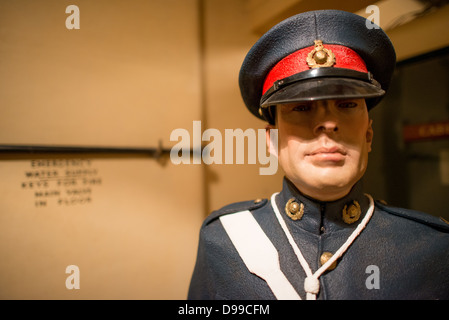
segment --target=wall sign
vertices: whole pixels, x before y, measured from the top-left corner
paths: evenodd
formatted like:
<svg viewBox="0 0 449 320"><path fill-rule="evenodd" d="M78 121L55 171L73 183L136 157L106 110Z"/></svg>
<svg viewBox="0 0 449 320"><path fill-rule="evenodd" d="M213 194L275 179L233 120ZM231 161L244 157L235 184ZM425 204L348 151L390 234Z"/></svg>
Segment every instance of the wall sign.
<svg viewBox="0 0 449 320"><path fill-rule="evenodd" d="M28 169L24 171L21 186L22 190L26 191L30 191L32 200L35 207L65 206L86 205L92 203L94 189L102 184L102 179L99 174L99 170L90 159L38 159L36 160L30 160Z"/></svg>
<svg viewBox="0 0 449 320"><path fill-rule="evenodd" d="M441 122L437 122L421 124L411 125L407 125L403 127L403 137L405 143L410 142L426 140L447 139L449 138L449 121L443 121Z"/></svg>

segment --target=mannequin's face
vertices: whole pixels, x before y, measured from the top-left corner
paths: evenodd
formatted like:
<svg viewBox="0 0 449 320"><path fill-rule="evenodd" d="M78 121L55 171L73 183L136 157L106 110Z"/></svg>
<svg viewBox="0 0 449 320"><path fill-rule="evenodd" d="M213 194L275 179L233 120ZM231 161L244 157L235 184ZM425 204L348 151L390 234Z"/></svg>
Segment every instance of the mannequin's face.
<svg viewBox="0 0 449 320"><path fill-rule="evenodd" d="M279 148L277 154L279 163L289 180L304 194L317 200L326 201L338 200L348 194L354 184L362 177L366 170L368 159L368 154L371 150L373 131L364 99L350 99L348 100L324 100L280 105L276 106L276 125L266 127L270 129L278 129ZM269 130L267 130L267 143L270 144L269 135ZM276 153L272 145L269 151Z"/></svg>

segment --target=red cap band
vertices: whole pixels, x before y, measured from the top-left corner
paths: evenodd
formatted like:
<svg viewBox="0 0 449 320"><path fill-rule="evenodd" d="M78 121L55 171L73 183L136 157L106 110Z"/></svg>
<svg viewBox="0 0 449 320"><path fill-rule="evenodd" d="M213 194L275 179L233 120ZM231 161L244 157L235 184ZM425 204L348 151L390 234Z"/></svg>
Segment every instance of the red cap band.
<svg viewBox="0 0 449 320"><path fill-rule="evenodd" d="M301 49L289 55L277 63L270 71L265 79L263 87L263 94L265 94L267 90L273 86L274 82L310 69L307 60L308 55L314 48L314 46ZM335 56L335 64L331 67L349 69L361 72L367 73L368 71L365 63L357 53L351 49L347 47L339 45L325 45L325 48L332 51Z"/></svg>

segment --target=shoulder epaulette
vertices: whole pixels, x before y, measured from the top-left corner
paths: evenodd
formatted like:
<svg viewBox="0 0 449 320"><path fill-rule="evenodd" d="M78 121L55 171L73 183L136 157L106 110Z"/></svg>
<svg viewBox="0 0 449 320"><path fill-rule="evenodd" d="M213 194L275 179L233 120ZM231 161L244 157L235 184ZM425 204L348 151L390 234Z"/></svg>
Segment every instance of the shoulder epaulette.
<svg viewBox="0 0 449 320"><path fill-rule="evenodd" d="M218 210L212 212L205 220L203 224L203 226L209 224L209 223L223 215L237 212L242 211L249 210L249 211L257 209L265 205L268 201L267 199L256 199L258 200L245 201L233 203L225 206Z"/></svg>
<svg viewBox="0 0 449 320"><path fill-rule="evenodd" d="M441 217L437 217L429 214L413 210L395 207L389 206L382 203L383 202L376 201L376 206L388 213L411 220L427 225L444 232L449 232L449 222L445 220Z"/></svg>

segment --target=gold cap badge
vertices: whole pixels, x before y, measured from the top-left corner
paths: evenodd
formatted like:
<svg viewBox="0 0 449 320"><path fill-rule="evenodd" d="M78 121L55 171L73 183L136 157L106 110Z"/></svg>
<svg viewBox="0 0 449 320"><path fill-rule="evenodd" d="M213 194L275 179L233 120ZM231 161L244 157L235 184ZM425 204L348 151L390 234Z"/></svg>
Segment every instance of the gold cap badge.
<svg viewBox="0 0 449 320"><path fill-rule="evenodd" d="M336 61L335 56L331 50L324 48L323 44L321 40L315 40L315 46L313 50L309 53L306 60L310 68L330 67L334 65Z"/></svg>

